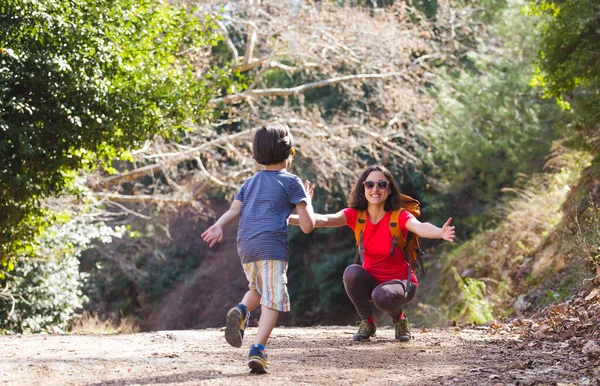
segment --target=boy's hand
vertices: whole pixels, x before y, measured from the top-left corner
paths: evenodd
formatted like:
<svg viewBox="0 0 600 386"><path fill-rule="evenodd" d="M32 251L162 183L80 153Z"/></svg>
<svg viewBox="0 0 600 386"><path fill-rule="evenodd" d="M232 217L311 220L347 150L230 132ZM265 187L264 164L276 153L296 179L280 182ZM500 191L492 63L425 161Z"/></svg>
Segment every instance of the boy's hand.
<svg viewBox="0 0 600 386"><path fill-rule="evenodd" d="M210 227L204 232L203 232L201 236L203 240L204 241L208 243L209 243L209 247L212 247L217 242L221 242L223 237L223 228L215 224Z"/></svg>
<svg viewBox="0 0 600 386"><path fill-rule="evenodd" d="M304 182L304 185L305 189L311 200L311 202L314 194L315 186L315 185L310 183L309 179Z"/></svg>
<svg viewBox="0 0 600 386"><path fill-rule="evenodd" d="M452 220L450 217L442 227L441 230L441 238L447 241L452 242L454 241L455 235L455 226L450 226L450 224Z"/></svg>

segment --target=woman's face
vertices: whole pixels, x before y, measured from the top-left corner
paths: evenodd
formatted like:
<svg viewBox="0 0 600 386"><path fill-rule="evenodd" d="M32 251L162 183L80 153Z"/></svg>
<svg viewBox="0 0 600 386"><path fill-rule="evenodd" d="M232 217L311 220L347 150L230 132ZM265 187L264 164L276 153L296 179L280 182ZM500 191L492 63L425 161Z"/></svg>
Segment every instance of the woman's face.
<svg viewBox="0 0 600 386"><path fill-rule="evenodd" d="M378 171L372 171L367 177L363 184L366 200L371 204L380 205L384 205L390 193L390 188L388 180L382 172ZM385 185L385 187L381 186Z"/></svg>

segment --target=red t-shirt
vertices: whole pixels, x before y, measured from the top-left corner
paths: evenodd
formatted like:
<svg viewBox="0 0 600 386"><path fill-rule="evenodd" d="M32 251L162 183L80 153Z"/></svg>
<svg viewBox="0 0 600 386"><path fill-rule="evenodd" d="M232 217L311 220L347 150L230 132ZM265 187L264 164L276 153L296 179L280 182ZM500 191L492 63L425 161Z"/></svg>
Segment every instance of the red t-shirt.
<svg viewBox="0 0 600 386"><path fill-rule="evenodd" d="M366 223L363 234L364 253L362 266L379 284L396 279L406 280L408 275L408 270L409 266L401 249L396 247L393 255L390 256L392 241L392 236L389 230L389 221L392 211L388 211L382 219L376 224L371 223L368 214L366 217ZM354 230L358 214L358 210L351 208L347 208L343 210L347 220L347 225ZM409 211L403 210L399 217L399 224L405 239L408 231L406 227L406 223L409 219L414 217ZM411 281L418 286L418 281L413 269L411 273Z"/></svg>

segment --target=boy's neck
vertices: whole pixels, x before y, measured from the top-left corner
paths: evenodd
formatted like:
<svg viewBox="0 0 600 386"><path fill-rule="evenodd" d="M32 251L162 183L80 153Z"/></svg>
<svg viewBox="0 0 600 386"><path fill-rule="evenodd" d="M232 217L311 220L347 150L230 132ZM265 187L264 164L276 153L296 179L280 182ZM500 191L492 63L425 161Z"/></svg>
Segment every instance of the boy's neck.
<svg viewBox="0 0 600 386"><path fill-rule="evenodd" d="M286 169L287 168L286 161L276 164L266 165L264 165L264 170L277 171L281 171Z"/></svg>

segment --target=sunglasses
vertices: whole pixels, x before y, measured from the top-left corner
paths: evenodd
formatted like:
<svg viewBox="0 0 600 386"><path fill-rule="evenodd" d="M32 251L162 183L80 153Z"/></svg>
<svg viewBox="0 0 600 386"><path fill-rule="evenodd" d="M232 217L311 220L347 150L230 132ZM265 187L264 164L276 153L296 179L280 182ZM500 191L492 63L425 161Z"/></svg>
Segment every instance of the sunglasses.
<svg viewBox="0 0 600 386"><path fill-rule="evenodd" d="M389 181L385 180L371 181L373 180L367 180L363 182L364 186L369 189L373 189L376 184L378 188L384 190L385 188L386 190L389 185Z"/></svg>

